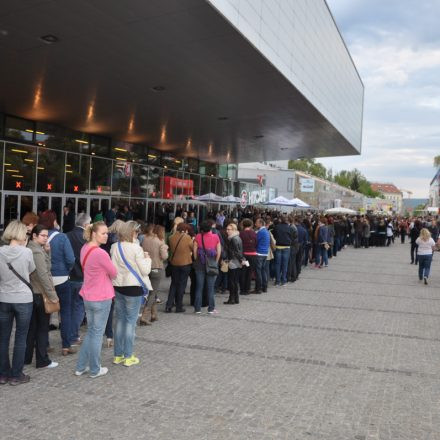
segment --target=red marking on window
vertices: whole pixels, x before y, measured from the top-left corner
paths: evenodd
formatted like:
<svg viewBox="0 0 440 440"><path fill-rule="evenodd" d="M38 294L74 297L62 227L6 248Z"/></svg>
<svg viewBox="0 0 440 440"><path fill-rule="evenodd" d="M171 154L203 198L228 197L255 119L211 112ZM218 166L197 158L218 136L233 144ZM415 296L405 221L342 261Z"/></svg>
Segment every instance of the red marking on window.
<svg viewBox="0 0 440 440"><path fill-rule="evenodd" d="M78 185L74 185L73 190L75 191L73 192L78 192L79 190L79 186Z"/></svg>
<svg viewBox="0 0 440 440"><path fill-rule="evenodd" d="M22 183L21 181L17 181L15 182L16 186L16 189L21 189L22 187Z"/></svg>
<svg viewBox="0 0 440 440"><path fill-rule="evenodd" d="M52 184L48 183L47 186L47 190L50 191L52 190Z"/></svg>

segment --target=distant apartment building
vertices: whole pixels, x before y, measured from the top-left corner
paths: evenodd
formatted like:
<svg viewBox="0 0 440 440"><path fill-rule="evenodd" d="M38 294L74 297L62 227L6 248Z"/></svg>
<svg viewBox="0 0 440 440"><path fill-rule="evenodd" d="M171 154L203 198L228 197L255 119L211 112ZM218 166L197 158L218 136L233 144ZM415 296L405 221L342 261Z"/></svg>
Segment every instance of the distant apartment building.
<svg viewBox="0 0 440 440"><path fill-rule="evenodd" d="M269 200L277 196L282 196L288 199L299 198L314 208L321 210L337 207L344 207L361 211L365 209L365 203L366 197L362 194L345 187L341 186L334 182L310 175L303 172L285 168L276 164L254 162L252 163L240 163L238 166L238 178L242 181L252 184L259 183L268 189L271 193L266 195Z"/></svg>
<svg viewBox="0 0 440 440"><path fill-rule="evenodd" d="M375 191L379 192L384 196L385 200L389 201L389 211L392 211L398 213L402 212L403 204L403 194L401 190L397 188L394 184L390 183L379 183L371 183L371 188Z"/></svg>

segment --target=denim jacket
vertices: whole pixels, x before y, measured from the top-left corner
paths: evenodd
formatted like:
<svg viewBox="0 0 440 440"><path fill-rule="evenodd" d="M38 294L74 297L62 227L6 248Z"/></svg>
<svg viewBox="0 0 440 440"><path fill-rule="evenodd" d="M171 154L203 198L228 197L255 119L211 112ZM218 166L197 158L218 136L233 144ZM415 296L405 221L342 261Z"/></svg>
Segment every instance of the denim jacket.
<svg viewBox="0 0 440 440"><path fill-rule="evenodd" d="M63 233L59 233L50 241L51 255L51 270L52 276L68 276L75 263L75 258L73 250L70 242L67 236ZM53 229L49 231L49 237L57 231Z"/></svg>

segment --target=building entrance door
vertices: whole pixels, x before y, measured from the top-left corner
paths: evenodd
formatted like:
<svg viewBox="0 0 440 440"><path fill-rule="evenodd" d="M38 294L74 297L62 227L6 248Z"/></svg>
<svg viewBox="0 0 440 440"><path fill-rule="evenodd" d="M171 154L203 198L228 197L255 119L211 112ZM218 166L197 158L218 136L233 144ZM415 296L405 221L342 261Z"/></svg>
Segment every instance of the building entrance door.
<svg viewBox="0 0 440 440"><path fill-rule="evenodd" d="M24 194L17 192L2 192L1 209L1 223L6 227L10 221L14 220L19 219L21 220L26 213L34 211L34 206L35 198L33 194Z"/></svg>

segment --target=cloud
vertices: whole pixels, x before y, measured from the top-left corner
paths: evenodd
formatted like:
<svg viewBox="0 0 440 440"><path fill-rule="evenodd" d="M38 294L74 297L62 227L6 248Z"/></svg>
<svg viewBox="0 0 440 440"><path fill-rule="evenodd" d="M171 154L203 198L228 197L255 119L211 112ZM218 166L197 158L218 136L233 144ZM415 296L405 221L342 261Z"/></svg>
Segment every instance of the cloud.
<svg viewBox="0 0 440 440"><path fill-rule="evenodd" d="M429 183L434 174L433 157L440 153L440 130L439 126L440 94L440 27L437 22L440 11L440 1L420 0L416 3L408 0L368 0L327 0L330 8L352 56L365 86L362 156L319 159L326 167L331 167L334 171L357 168L370 180L393 182L400 187L414 191L414 197L426 197L429 190Z"/></svg>

